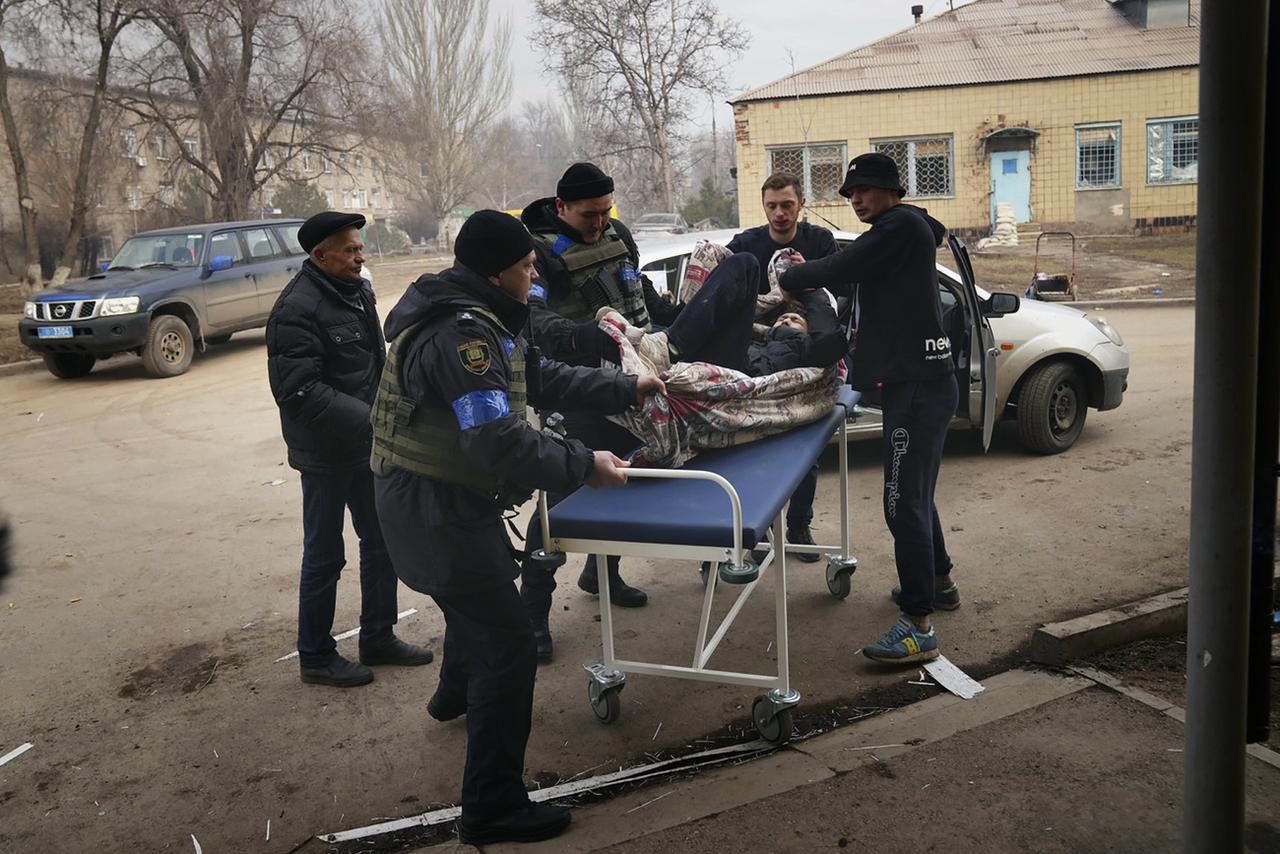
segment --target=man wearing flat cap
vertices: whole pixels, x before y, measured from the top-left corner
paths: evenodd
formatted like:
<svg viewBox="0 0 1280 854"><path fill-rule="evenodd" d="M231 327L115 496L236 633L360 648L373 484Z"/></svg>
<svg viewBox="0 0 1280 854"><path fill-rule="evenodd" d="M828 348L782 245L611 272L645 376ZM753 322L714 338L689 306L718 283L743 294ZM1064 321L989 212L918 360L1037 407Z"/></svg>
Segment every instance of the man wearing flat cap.
<svg viewBox="0 0 1280 854"><path fill-rule="evenodd" d="M831 255L794 266L782 274L778 282L784 291L801 291L824 286L853 300L850 384L859 391L880 393L883 423L884 515L895 542L895 558L900 584L890 594L902 611L902 617L878 640L862 649L868 659L893 664L907 664L938 658L939 648L931 617L935 609L954 610L961 603L934 498L946 434L958 404L957 369L943 320L936 267L936 249L946 235L946 228L921 208L900 201L905 194L895 162L882 153L864 153L850 162L840 194L848 198L858 219L872 227L851 244Z"/></svg>
<svg viewBox="0 0 1280 854"><path fill-rule="evenodd" d="M664 388L656 377L638 378L615 370L568 366L526 348L529 294L536 281L533 238L518 219L499 211L481 210L469 217L455 237L455 265L439 274L425 274L411 286L387 317L386 336L392 342L372 415L377 504L395 570L408 587L434 597L446 620L440 679L426 711L439 722L466 716L467 750L461 797L460 838L468 845L534 841L558 835L570 821L567 809L530 802L522 777L531 721L536 664L534 631L513 580L521 571L503 517L539 489L568 493L585 484L598 487L625 483L625 463L613 454L529 425L526 405L616 414Z"/></svg>
<svg viewBox="0 0 1280 854"><path fill-rule="evenodd" d="M296 235L308 257L277 299L266 328L270 388L278 405L289 464L300 472L303 501L303 552L300 583L297 645L303 682L345 687L367 684L375 677L370 665L423 665L432 661L432 651L404 642L392 634L397 615L397 583L376 513L370 457L371 445L370 409L385 359L385 347L370 283L360 276L364 261L360 230L366 219L357 213L323 212L310 217ZM339 655L332 635L337 582L345 563L343 532L345 512L349 510L359 541L361 604L358 664Z"/></svg>

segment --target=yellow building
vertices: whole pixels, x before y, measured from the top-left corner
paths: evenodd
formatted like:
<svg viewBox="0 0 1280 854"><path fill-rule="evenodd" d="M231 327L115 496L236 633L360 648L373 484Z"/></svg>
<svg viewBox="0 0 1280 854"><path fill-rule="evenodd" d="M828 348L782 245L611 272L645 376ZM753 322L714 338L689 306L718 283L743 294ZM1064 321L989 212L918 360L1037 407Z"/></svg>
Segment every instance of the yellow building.
<svg viewBox="0 0 1280 854"><path fill-rule="evenodd" d="M1146 232L1188 228L1195 224L1198 150L1198 63L1200 0L980 0L772 83L753 89L734 100L741 221L759 220L759 185L772 171L785 170L802 176L811 209L843 229L861 229L847 202L836 194L849 158L874 149L895 158L911 201L926 207L955 232L969 237L990 234L997 202L1012 204L1017 221L1084 231Z"/></svg>

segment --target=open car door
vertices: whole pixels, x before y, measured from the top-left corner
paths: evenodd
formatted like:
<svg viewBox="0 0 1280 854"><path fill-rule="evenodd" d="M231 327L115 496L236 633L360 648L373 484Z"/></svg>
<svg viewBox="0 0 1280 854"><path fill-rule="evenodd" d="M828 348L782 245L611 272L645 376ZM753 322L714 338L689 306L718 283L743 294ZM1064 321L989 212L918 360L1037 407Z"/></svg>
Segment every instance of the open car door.
<svg viewBox="0 0 1280 854"><path fill-rule="evenodd" d="M994 428L996 401L996 351L993 334L987 319L983 314L968 251L956 237L949 235L947 243L956 263L962 286L962 298L969 324L970 379L968 393L968 412L971 423L982 430L984 452L989 448Z"/></svg>

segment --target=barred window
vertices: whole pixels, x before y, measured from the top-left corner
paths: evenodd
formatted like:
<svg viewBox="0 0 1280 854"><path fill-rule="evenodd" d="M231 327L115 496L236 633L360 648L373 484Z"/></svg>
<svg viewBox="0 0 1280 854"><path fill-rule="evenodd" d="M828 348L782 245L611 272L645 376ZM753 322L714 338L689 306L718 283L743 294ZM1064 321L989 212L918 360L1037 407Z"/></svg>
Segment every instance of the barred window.
<svg viewBox="0 0 1280 854"><path fill-rule="evenodd" d="M830 202L839 200L838 191L845 173L846 147L843 143L826 143L813 145L797 145L769 149L770 172L787 172L801 177L806 200L810 202Z"/></svg>
<svg viewBox="0 0 1280 854"><path fill-rule="evenodd" d="M1076 126L1077 172L1076 189L1119 187L1121 182L1120 157L1120 145L1121 125L1117 123Z"/></svg>
<svg viewBox="0 0 1280 854"><path fill-rule="evenodd" d="M1198 179L1198 141L1199 121L1197 116L1184 118L1153 120L1147 121L1147 184L1167 184L1196 183Z"/></svg>
<svg viewBox="0 0 1280 854"><path fill-rule="evenodd" d="M952 137L938 137L879 141L872 144L874 151L884 154L894 160L898 168L899 176L908 197L946 197L954 195Z"/></svg>

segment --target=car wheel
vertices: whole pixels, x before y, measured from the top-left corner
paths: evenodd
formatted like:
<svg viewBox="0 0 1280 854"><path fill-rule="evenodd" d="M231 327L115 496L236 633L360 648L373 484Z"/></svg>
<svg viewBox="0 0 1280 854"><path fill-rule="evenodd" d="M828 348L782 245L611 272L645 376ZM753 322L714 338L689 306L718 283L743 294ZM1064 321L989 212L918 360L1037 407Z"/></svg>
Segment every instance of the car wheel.
<svg viewBox="0 0 1280 854"><path fill-rule="evenodd" d="M192 361L194 349L192 331L182 319L173 315L160 315L152 319L147 341L142 350L143 365L148 374L161 378L173 377L186 372Z"/></svg>
<svg viewBox="0 0 1280 854"><path fill-rule="evenodd" d="M95 357L90 355L59 353L55 354L44 354L43 359L49 372L56 377L63 379L71 379L83 377L90 373L96 361Z"/></svg>
<svg viewBox="0 0 1280 854"><path fill-rule="evenodd" d="M205 343L208 345L221 345L230 341L232 336L231 334L221 334L223 335L209 336L205 337Z"/></svg>
<svg viewBox="0 0 1280 854"><path fill-rule="evenodd" d="M1078 438L1084 427L1088 408L1087 388L1079 370L1069 363L1058 361L1043 365L1035 369L1024 383L1017 405L1017 422L1020 441L1028 449L1041 454L1058 454L1070 448Z"/></svg>

